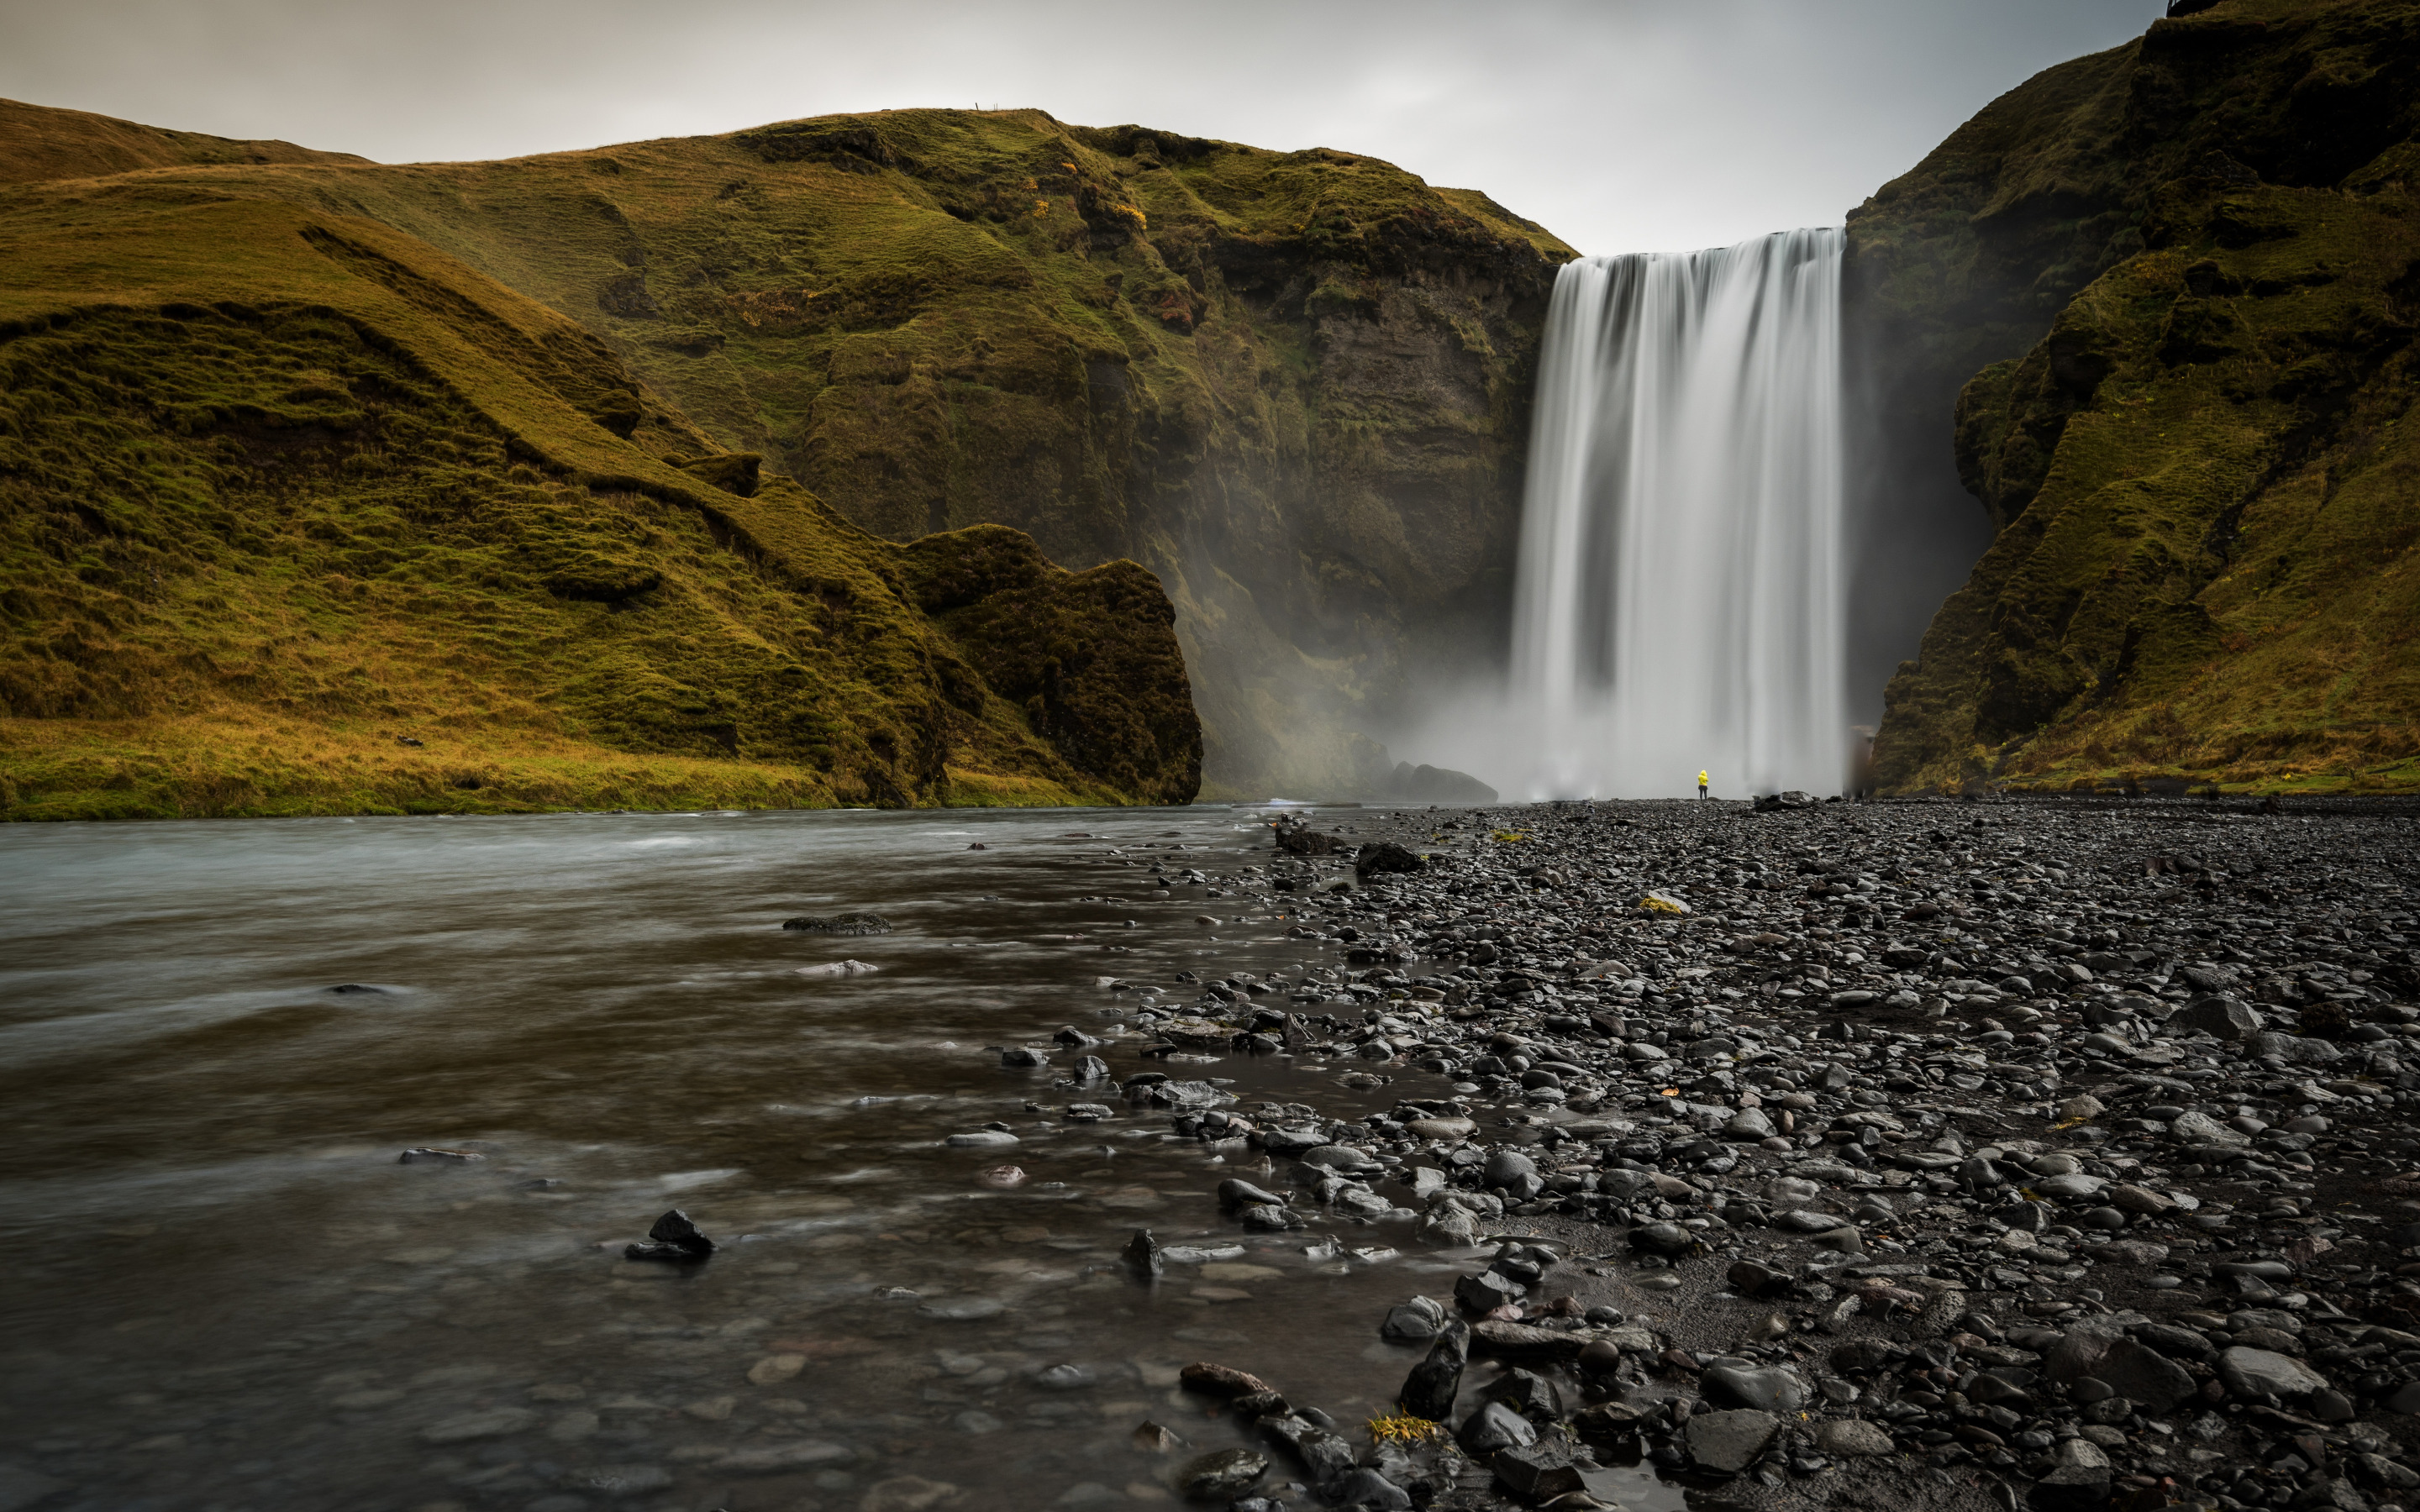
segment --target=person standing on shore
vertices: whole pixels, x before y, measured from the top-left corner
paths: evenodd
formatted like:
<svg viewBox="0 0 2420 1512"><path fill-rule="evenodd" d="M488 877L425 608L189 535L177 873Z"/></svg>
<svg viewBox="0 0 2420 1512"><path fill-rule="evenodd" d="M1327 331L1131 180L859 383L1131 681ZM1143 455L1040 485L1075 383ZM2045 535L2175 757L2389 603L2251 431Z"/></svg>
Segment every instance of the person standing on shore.
<svg viewBox="0 0 2420 1512"><path fill-rule="evenodd" d="M1701 769L1698 779L1699 795L1701 801L1706 800L1709 795L1709 774L1707 770Z"/></svg>

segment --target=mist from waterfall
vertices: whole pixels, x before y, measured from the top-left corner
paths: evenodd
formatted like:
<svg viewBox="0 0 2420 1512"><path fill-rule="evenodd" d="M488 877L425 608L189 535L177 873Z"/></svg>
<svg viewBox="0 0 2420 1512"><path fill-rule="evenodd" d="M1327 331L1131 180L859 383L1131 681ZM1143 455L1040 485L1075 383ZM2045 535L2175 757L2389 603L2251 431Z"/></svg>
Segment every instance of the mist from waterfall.
<svg viewBox="0 0 2420 1512"><path fill-rule="evenodd" d="M1841 790L1850 754L1843 684L1842 486L1838 299L1842 233L1829 227L1775 234L1731 247L1684 254L1580 258L1559 270L1544 338L1523 517L1508 682L1436 714L1416 739L1426 760L1477 773L1512 798L1692 796L1701 769L1716 794Z"/></svg>

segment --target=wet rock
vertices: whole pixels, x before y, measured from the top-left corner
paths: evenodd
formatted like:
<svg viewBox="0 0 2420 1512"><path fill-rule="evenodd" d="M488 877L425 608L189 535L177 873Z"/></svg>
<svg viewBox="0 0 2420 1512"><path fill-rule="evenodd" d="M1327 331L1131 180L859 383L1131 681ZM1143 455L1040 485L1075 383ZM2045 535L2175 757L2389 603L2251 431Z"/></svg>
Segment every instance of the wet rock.
<svg viewBox="0 0 2420 1512"><path fill-rule="evenodd" d="M1272 1390L1267 1383L1256 1376L1223 1365L1206 1362L1199 1362L1184 1366L1180 1373L1180 1383L1185 1389L1224 1399Z"/></svg>
<svg viewBox="0 0 2420 1512"><path fill-rule="evenodd" d="M1500 1450L1526 1446L1537 1443L1538 1429L1514 1410L1501 1403L1488 1402L1466 1418L1456 1435L1456 1443L1470 1456L1483 1460Z"/></svg>
<svg viewBox="0 0 2420 1512"><path fill-rule="evenodd" d="M504 1437L521 1432L535 1425L540 1414L532 1410L515 1407L495 1407L462 1412L441 1420L425 1428L420 1435L422 1442L431 1444L450 1444Z"/></svg>
<svg viewBox="0 0 2420 1512"><path fill-rule="evenodd" d="M591 1493L610 1498L622 1498L664 1489L674 1485L674 1476L662 1467L651 1464L598 1465L572 1471L564 1475L562 1483L567 1490Z"/></svg>
<svg viewBox="0 0 2420 1512"><path fill-rule="evenodd" d="M1722 1135L1727 1139L1741 1141L1760 1141L1775 1134L1775 1127L1770 1118L1760 1108L1743 1109L1725 1122Z"/></svg>
<svg viewBox="0 0 2420 1512"><path fill-rule="evenodd" d="M1408 1343L1425 1342L1437 1336L1448 1326L1448 1314L1442 1305L1423 1296L1417 1296L1390 1309L1381 1325L1380 1332L1383 1337L1394 1342Z"/></svg>
<svg viewBox="0 0 2420 1512"><path fill-rule="evenodd" d="M1580 1472L1562 1450L1544 1443L1508 1449L1497 1452L1491 1462L1497 1478L1516 1494L1534 1503L1550 1502L1556 1498L1584 1491L1586 1484Z"/></svg>
<svg viewBox="0 0 2420 1512"><path fill-rule="evenodd" d="M1166 1263L1161 1247L1148 1228L1136 1230L1122 1252L1121 1258L1129 1274L1142 1280L1155 1280L1162 1275Z"/></svg>
<svg viewBox="0 0 2420 1512"><path fill-rule="evenodd" d="M1006 1131L980 1130L954 1134L948 1136L944 1142L948 1147L976 1149L1003 1148L1021 1144L1019 1137Z"/></svg>
<svg viewBox="0 0 2420 1512"><path fill-rule="evenodd" d="M846 935L871 935L892 933L893 926L880 915L870 912L856 911L829 916L801 916L785 920L781 927L785 931Z"/></svg>
<svg viewBox="0 0 2420 1512"><path fill-rule="evenodd" d="M625 1248L627 1259L687 1263L704 1260L715 1253L717 1245L695 1227L683 1211L675 1209L659 1216L651 1227L645 1242L632 1243Z"/></svg>
<svg viewBox="0 0 2420 1512"><path fill-rule="evenodd" d="M1264 1456L1247 1449L1235 1448L1208 1453L1186 1463L1177 1472L1173 1479L1178 1491L1189 1500L1207 1502L1231 1502L1245 1493L1267 1473L1269 1463Z"/></svg>
<svg viewBox="0 0 2420 1512"><path fill-rule="evenodd" d="M1450 1322L1436 1337L1428 1354L1412 1369L1401 1392L1402 1410L1412 1415L1441 1423L1450 1414L1468 1359L1469 1333L1462 1324Z"/></svg>
<svg viewBox="0 0 2420 1512"><path fill-rule="evenodd" d="M851 1463L857 1458L854 1450L842 1443L810 1439L752 1445L730 1451L708 1462L706 1468L716 1473L773 1475Z"/></svg>
<svg viewBox="0 0 2420 1512"><path fill-rule="evenodd" d="M487 1158L484 1154L471 1150L439 1147L421 1147L404 1150L398 1158L398 1164L465 1164L480 1162Z"/></svg>
<svg viewBox="0 0 2420 1512"><path fill-rule="evenodd" d="M1701 1469L1717 1473L1737 1473L1755 1462L1780 1428L1780 1420L1771 1412L1752 1409L1692 1413L1683 1431L1689 1458Z"/></svg>
<svg viewBox="0 0 2420 1512"><path fill-rule="evenodd" d="M2230 1347L2220 1353L2217 1367L2220 1378L2231 1394L2255 1400L2303 1397L2328 1387L2328 1380L2300 1362L2283 1354L2263 1349Z"/></svg>
<svg viewBox="0 0 2420 1512"><path fill-rule="evenodd" d="M1150 1421L1145 1421L1137 1427L1129 1437L1129 1441L1135 1448L1146 1453L1166 1454L1187 1446L1187 1441L1166 1427Z"/></svg>
<svg viewBox="0 0 2420 1512"><path fill-rule="evenodd" d="M1696 1245L1696 1240L1688 1230L1674 1223L1657 1222L1633 1230L1628 1237L1633 1247L1652 1254L1668 1257L1676 1257L1687 1254Z"/></svg>
<svg viewBox="0 0 2420 1512"><path fill-rule="evenodd" d="M1217 1193L1221 1208L1231 1211L1252 1206L1284 1207L1283 1198L1249 1182L1237 1179L1230 1179L1219 1183Z"/></svg>
<svg viewBox="0 0 2420 1512"><path fill-rule="evenodd" d="M1536 1163L1529 1157L1515 1150L1497 1150L1488 1157L1483 1167L1482 1183L1489 1187L1512 1187L1526 1181L1535 1181L1540 1175Z"/></svg>
<svg viewBox="0 0 2420 1512"><path fill-rule="evenodd" d="M860 1505L859 1512L930 1512L955 1504L961 1489L954 1485L912 1475L889 1478L874 1484Z"/></svg>
<svg viewBox="0 0 2420 1512"><path fill-rule="evenodd" d="M1363 1466L1351 1472L1336 1481L1333 1489L1337 1501L1347 1507L1381 1509L1385 1512L1403 1512L1416 1505L1411 1495L1375 1469Z"/></svg>
<svg viewBox="0 0 2420 1512"><path fill-rule="evenodd" d="M2152 1412L2164 1412L2195 1395L2199 1385L2186 1369L2164 1355L2132 1339L2119 1339L2109 1345L2092 1372L2117 1394L2143 1404Z"/></svg>
<svg viewBox="0 0 2420 1512"><path fill-rule="evenodd" d="M1569 1363L1576 1360L1587 1340L1582 1335L1497 1319L1483 1319L1471 1325L1472 1351L1501 1359L1528 1363Z"/></svg>
<svg viewBox="0 0 2420 1512"><path fill-rule="evenodd" d="M1305 1152L1300 1158L1306 1165L1349 1174L1373 1172L1383 1168L1366 1152L1351 1146L1324 1145Z"/></svg>
<svg viewBox="0 0 2420 1512"><path fill-rule="evenodd" d="M1524 1294L1524 1288L1511 1277L1492 1271L1458 1278L1455 1288L1456 1302L1468 1313L1482 1317L1500 1306L1518 1302Z"/></svg>
<svg viewBox="0 0 2420 1512"><path fill-rule="evenodd" d="M1860 1419L1838 1419L1819 1423L1815 1431L1816 1447L1824 1454L1841 1458L1857 1458L1885 1455L1893 1451L1894 1443L1890 1435L1875 1424Z"/></svg>
<svg viewBox="0 0 2420 1512"><path fill-rule="evenodd" d="M1355 859L1356 875L1364 881L1376 874L1419 872L1426 869L1426 863L1421 857L1400 845L1387 841L1378 841L1361 846Z"/></svg>
<svg viewBox="0 0 2420 1512"><path fill-rule="evenodd" d="M1708 1368L1701 1376L1700 1386L1707 1399L1723 1407L1751 1409L1771 1412L1794 1412L1804 1406L1810 1395L1806 1381L1786 1367L1753 1368L1725 1365Z"/></svg>
<svg viewBox="0 0 2420 1512"><path fill-rule="evenodd" d="M1509 1406L1534 1423L1545 1427L1560 1422L1568 1415L1561 1392L1548 1377L1516 1366L1510 1369L1485 1388L1486 1398Z"/></svg>
<svg viewBox="0 0 2420 1512"><path fill-rule="evenodd" d="M875 964L852 959L845 959L841 961L799 967L793 974L804 977L843 977L879 972L881 968Z"/></svg>
<svg viewBox="0 0 2420 1512"><path fill-rule="evenodd" d="M1608 1339L1600 1338L1583 1345L1575 1362L1584 1375L1594 1376L1609 1375L1619 1368L1622 1359L1622 1351L1619 1345Z"/></svg>
<svg viewBox="0 0 2420 1512"><path fill-rule="evenodd" d="M2195 998L2169 1017L2166 1027L2173 1032L2202 1032L2226 1042L2242 1041L2265 1027L2260 1014L2238 999L2220 994Z"/></svg>
<svg viewBox="0 0 2420 1512"><path fill-rule="evenodd" d="M1035 1069L1047 1067L1050 1063L1047 1054L1020 1047L1013 1047L1001 1052L1001 1065L1007 1069Z"/></svg>
<svg viewBox="0 0 2420 1512"><path fill-rule="evenodd" d="M1255 1425L1263 1437L1288 1449L1304 1465L1313 1485L1326 1486L1351 1473L1357 1464L1357 1454L1351 1442L1328 1428L1322 1427L1296 1413L1264 1417Z"/></svg>
<svg viewBox="0 0 2420 1512"><path fill-rule="evenodd" d="M2241 1148L2250 1145L2250 1136L2198 1111L2187 1111L2169 1123L2168 1137L2180 1144L2198 1146Z"/></svg>

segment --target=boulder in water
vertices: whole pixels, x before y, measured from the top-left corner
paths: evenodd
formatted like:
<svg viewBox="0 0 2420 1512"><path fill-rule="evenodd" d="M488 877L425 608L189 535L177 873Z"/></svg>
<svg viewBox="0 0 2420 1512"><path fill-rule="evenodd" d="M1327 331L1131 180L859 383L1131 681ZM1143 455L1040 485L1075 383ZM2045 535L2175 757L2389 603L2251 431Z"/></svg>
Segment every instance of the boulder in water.
<svg viewBox="0 0 2420 1512"><path fill-rule="evenodd" d="M716 1250L716 1244L698 1228L683 1211L675 1209L661 1215L651 1227L646 1241L626 1246L625 1255L628 1259L693 1263L709 1257Z"/></svg>

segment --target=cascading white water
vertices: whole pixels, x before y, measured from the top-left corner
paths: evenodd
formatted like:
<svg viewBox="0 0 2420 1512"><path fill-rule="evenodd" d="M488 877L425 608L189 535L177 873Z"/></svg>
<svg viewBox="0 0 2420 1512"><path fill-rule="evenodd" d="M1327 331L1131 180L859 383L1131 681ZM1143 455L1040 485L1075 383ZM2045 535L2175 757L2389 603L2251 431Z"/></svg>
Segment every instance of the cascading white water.
<svg viewBox="0 0 2420 1512"><path fill-rule="evenodd" d="M1564 266L1555 287L1543 353L1516 590L1511 706L1492 735L1493 767L1529 798L1690 795L1702 769L1717 794L1840 789L1847 755L1843 668L1838 290L1842 233L1810 228L1694 254L1588 257Z"/></svg>

